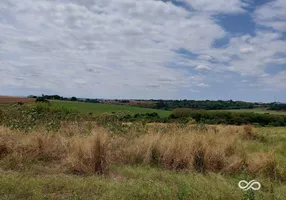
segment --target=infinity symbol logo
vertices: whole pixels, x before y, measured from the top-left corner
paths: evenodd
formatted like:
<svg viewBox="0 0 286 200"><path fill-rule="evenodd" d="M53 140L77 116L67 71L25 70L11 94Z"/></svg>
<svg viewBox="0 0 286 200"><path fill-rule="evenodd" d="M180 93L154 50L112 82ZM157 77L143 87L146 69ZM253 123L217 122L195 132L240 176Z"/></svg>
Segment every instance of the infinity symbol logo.
<svg viewBox="0 0 286 200"><path fill-rule="evenodd" d="M239 188L241 188L241 189L246 191L250 189L255 190L259 190L261 187L261 185L258 181L254 180L249 181L251 182L244 181L246 180L241 180L238 184Z"/></svg>

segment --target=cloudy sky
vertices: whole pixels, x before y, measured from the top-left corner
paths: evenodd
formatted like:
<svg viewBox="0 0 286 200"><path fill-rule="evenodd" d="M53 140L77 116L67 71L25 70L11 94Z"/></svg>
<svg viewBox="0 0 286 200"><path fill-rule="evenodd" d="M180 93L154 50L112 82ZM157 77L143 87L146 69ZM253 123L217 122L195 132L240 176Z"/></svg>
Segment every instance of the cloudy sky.
<svg viewBox="0 0 286 200"><path fill-rule="evenodd" d="M286 0L0 0L0 95L58 94L64 96L72 96L96 98L193 99L226 99L269 102L274 100L286 102Z"/></svg>

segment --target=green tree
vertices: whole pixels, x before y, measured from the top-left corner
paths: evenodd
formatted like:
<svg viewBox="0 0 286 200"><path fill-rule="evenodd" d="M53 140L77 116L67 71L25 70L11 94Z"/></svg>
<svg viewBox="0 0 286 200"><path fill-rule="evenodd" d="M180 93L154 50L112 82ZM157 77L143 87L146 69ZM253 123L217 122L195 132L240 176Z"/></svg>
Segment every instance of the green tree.
<svg viewBox="0 0 286 200"><path fill-rule="evenodd" d="M71 96L71 101L77 101L77 98L73 96L72 98Z"/></svg>

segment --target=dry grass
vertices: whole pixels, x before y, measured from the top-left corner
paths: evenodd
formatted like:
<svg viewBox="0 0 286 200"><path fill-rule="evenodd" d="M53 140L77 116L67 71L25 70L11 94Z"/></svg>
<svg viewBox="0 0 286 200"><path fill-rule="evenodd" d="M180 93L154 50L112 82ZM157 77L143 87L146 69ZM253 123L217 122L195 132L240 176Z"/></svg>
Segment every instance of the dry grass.
<svg viewBox="0 0 286 200"><path fill-rule="evenodd" d="M209 126L202 131L193 128L194 126L179 127L178 125L156 126L152 125L148 126L145 134L137 134L132 128L128 133L118 135L114 134L110 135L105 129L92 125L92 134L88 135L82 133L80 128L76 129L70 128L77 126L74 124L70 127L67 125L58 132L53 134L49 133L44 130L27 134L20 132L12 131L4 127L0 127L0 167L5 169L20 170L34 163L42 163L55 165L64 172L78 174L107 174L110 164L148 164L171 170L182 171L194 171L202 173L210 172L221 173L238 173L261 174L275 179L279 178L278 164L272 153L249 153L243 144L246 144L254 139L254 133L251 127L227 126Z"/></svg>
<svg viewBox="0 0 286 200"><path fill-rule="evenodd" d="M245 125L247 126L244 126L244 131L241 133L243 133L243 137L246 139L254 140L258 138L257 133L254 131L253 126L249 125Z"/></svg>
<svg viewBox="0 0 286 200"><path fill-rule="evenodd" d="M105 174L108 169L108 158L107 153L108 143L108 137L107 133L100 133L96 132L91 136L83 139L79 138L73 139L69 146L66 164L70 172L78 174Z"/></svg>
<svg viewBox="0 0 286 200"><path fill-rule="evenodd" d="M277 160L275 158L275 154L272 152L268 152L270 153L258 153L250 154L247 161L248 169L249 172L253 174L263 174L269 177L276 179L282 178L280 175L278 168Z"/></svg>
<svg viewBox="0 0 286 200"><path fill-rule="evenodd" d="M128 162L140 164L140 163L155 164L163 167L167 169L182 170L195 170L201 172L210 171L217 172L222 171L226 172L237 171L240 169L234 169L234 166L240 167L238 165L243 159L242 149L238 148L239 139L237 135L228 134L227 139L225 135L221 133L211 132L206 133L194 132L185 133L186 129L181 132L177 132L176 134L169 133L161 134L147 134L135 139L121 143L121 148L117 151L121 151L120 158L116 157L115 163L119 160L124 163Z"/></svg>

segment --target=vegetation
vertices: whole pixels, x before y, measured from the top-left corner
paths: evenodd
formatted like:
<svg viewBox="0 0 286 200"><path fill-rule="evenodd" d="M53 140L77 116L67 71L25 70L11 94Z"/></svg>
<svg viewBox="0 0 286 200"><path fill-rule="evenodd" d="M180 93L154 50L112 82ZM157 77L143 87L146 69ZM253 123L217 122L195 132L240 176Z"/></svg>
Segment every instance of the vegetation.
<svg viewBox="0 0 286 200"><path fill-rule="evenodd" d="M111 199L279 199L285 199L286 163L285 147L286 143L286 133L285 128L255 128L250 125L241 126L209 125L205 124L224 119L224 123L235 123L241 120L251 119L260 123L269 124L268 119L279 121L276 115L265 115L250 113L239 119L242 113L180 109L175 110L171 116L162 117L156 112L149 112L135 113L129 112L103 113L99 115L86 115L87 110L79 112L70 105L86 105L87 103L55 101L48 103L40 103L6 106L0 109L0 199L88 199L92 198ZM242 179L249 180L256 179L263 185L262 189L254 193L244 192L238 188L237 184ZM104 111L111 107L123 107L118 105L92 104L98 106L106 106ZM149 110L144 108L128 107L132 109ZM177 122L175 123L150 123L152 122ZM57 103L67 103L64 107Z"/></svg>
<svg viewBox="0 0 286 200"><path fill-rule="evenodd" d="M77 98L75 97L71 97L71 99L69 100L73 101L77 101Z"/></svg>
<svg viewBox="0 0 286 200"><path fill-rule="evenodd" d="M225 110L221 110L223 111L238 112L246 112L250 113L265 114L269 114L282 115L286 115L286 112L275 110L269 110L268 108L268 110L261 108L256 108L252 109L241 109Z"/></svg>
<svg viewBox="0 0 286 200"><path fill-rule="evenodd" d="M159 110L144 108L135 107L119 105L115 105L98 103L89 103L81 102L61 101L51 101L51 104L55 106L60 106L60 107L76 109L80 112L84 114L92 113L95 117L103 113L110 113L115 112L113 113L123 112L131 114L137 114L151 113L156 112L161 117L167 117L172 113L169 111Z"/></svg>
<svg viewBox="0 0 286 200"><path fill-rule="evenodd" d="M286 115L278 115L260 114L243 112L239 112L217 111L212 111L198 110L183 108L179 108L181 109L175 109L170 117L175 119L186 118L191 118L196 120L196 122L201 122L209 124L230 124L234 125L249 124L255 124L263 126L269 125L270 126L285 126L286 124Z"/></svg>
<svg viewBox="0 0 286 200"><path fill-rule="evenodd" d="M178 108L189 108L203 110L233 110L246 109L263 108L269 110L276 110L281 111L286 110L286 104L276 103L256 103L240 101L232 101L234 100L224 101L220 100L216 101L204 100L205 101L185 100L160 100L155 103L154 108L161 109L170 110Z"/></svg>
<svg viewBox="0 0 286 200"><path fill-rule="evenodd" d="M231 101L233 100L225 101L220 100L218 101L212 101L208 100L204 101L186 100L160 100L156 103L155 108L160 109L172 110L176 108L191 108L195 109L212 110L217 110L236 109L251 109L255 107L254 103L239 101Z"/></svg>
<svg viewBox="0 0 286 200"><path fill-rule="evenodd" d="M286 111L286 104L272 104L268 107L269 109L270 110L282 110Z"/></svg>
<svg viewBox="0 0 286 200"><path fill-rule="evenodd" d="M31 130L28 134L24 132L11 130L5 127L0 127L0 199L89 199L93 198L110 199L245 199L253 194L255 199L285 199L285 181L286 158L284 150L286 142L286 134L285 129L266 128L262 129L254 129L250 126L209 126L187 125L183 127L175 124L145 124L135 123L124 126L130 127L124 132L110 132L109 130L95 124L80 124L74 122L66 124L52 134L43 127L40 132ZM237 183L243 179L247 180L256 179L263 185L262 189L252 194L243 191L238 188Z"/></svg>
<svg viewBox="0 0 286 200"><path fill-rule="evenodd" d="M178 108L189 108L203 110L231 110L246 109L263 108L269 110L286 111L286 103L275 103L277 102L269 103L247 102L242 101L238 101L228 100L229 101L217 100L218 101L210 100L179 100L134 100L133 99L131 103L130 100L120 100L117 99L113 100L103 100L110 104L118 104L129 105L139 107L158 109L167 110L172 110ZM56 100L75 101L93 103L99 103L103 101L98 99L89 99L72 97L70 98L64 97L57 95L44 95L44 93L41 97L48 100ZM40 98L33 95L29 95L28 98Z"/></svg>
<svg viewBox="0 0 286 200"><path fill-rule="evenodd" d="M52 106L49 104L41 102L41 103L21 105L16 104L4 107L0 110L0 124L8 127L12 129L15 129L27 131L33 130L44 126L50 130L56 130L60 128L61 122L68 121L72 121L79 120L80 116L78 111L74 109L69 109L62 107Z"/></svg>
<svg viewBox="0 0 286 200"><path fill-rule="evenodd" d="M111 123L119 124L123 122L133 122L152 123L156 122L163 123L178 123L182 124L191 123L218 124L239 125L248 124L264 126L286 126L286 115L277 115L261 114L242 112L214 111L197 110L181 108L179 109L175 109L172 114L168 111L155 112L158 110L115 105L99 104L57 101L51 101L47 103L43 102L38 102L34 104L29 104L21 105L17 104L4 107L0 109L0 124L10 127L10 128L27 131L39 128L43 126L48 127L51 131L55 131L59 129L63 122L72 121L79 121L83 122L87 121L92 122L96 122L106 127ZM94 116L92 111L96 111ZM126 107L130 110L124 110ZM97 110L89 109L92 108Z"/></svg>
<svg viewBox="0 0 286 200"><path fill-rule="evenodd" d="M49 103L49 100L48 100L43 97L39 97L37 98L36 99L36 103L40 102L45 103Z"/></svg>

